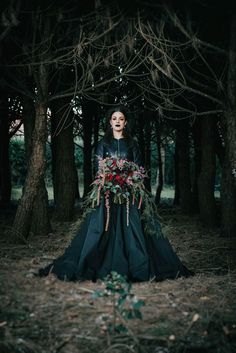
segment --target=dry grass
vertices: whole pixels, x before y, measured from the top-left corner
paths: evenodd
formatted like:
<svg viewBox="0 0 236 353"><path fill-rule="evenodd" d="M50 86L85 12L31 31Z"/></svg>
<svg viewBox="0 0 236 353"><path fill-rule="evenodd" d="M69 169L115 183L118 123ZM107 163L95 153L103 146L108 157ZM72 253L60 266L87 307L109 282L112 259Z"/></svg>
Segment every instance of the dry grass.
<svg viewBox="0 0 236 353"><path fill-rule="evenodd" d="M103 287L101 282L94 283L88 282L75 283L61 282L52 275L46 278L36 278L32 273L63 252L78 227L78 223L54 224L54 231L49 237L43 236L30 239L28 246L8 244L2 235L1 240L1 283L0 352L80 353L91 352L146 352L150 353L171 352L209 352L228 353L236 351L236 300L235 296L236 282L236 241L220 238L217 231L209 231L203 228L195 217L191 218L181 215L177 209L163 208L161 212L165 232L184 263L197 272L193 278L169 280L159 283L145 283L133 284L133 292L140 298L144 299L146 304L142 310L143 320L132 320L128 321L129 333L125 335L109 335L101 331L98 321L100 314L111 312L111 304L104 299L92 299L93 290ZM7 221L1 219L1 230Z"/></svg>

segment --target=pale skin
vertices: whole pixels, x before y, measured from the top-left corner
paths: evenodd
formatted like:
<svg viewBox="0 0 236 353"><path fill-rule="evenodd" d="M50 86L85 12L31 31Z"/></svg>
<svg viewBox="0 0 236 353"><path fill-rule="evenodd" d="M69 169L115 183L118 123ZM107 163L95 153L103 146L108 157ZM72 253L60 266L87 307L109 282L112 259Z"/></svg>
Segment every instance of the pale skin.
<svg viewBox="0 0 236 353"><path fill-rule="evenodd" d="M113 131L113 134L114 138L119 139L124 137L123 135L123 131L127 122L123 113L118 111L119 112L114 112L111 117L110 122L111 127Z"/></svg>

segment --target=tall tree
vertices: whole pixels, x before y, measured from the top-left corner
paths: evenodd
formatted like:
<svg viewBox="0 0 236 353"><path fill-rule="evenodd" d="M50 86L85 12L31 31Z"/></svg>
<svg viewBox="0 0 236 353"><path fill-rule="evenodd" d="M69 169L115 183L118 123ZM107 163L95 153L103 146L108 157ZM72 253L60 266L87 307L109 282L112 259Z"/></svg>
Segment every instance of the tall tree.
<svg viewBox="0 0 236 353"><path fill-rule="evenodd" d="M24 241L28 238L30 229L31 228L32 212L33 211L32 206L33 205L43 176L44 176L45 164L45 154L47 115L47 105L45 105L45 102L39 99L35 104L35 125L33 134L32 147L32 151L29 163L28 170L23 193L20 203L17 209L16 215L13 223L12 230L13 236L15 240ZM39 74L43 82L45 78L45 72L43 67L42 66Z"/></svg>
<svg viewBox="0 0 236 353"><path fill-rule="evenodd" d="M149 178L146 179L145 184L147 185L145 185L148 190L151 191L151 145L152 133L151 135L152 129L151 125L152 123L152 118L153 112L151 111L145 111L143 112L144 132L145 143L144 148L144 165L147 171L149 171Z"/></svg>
<svg viewBox="0 0 236 353"><path fill-rule="evenodd" d="M174 199L173 204L175 205L179 205L180 203L180 190L179 173L179 152L178 150L179 148L177 136L176 135L175 144L174 161L174 172L175 184Z"/></svg>
<svg viewBox="0 0 236 353"><path fill-rule="evenodd" d="M193 182L192 190L193 196L193 210L194 212L199 213L199 194L198 181L201 170L201 119L196 119L196 120L193 125L191 130L192 130L193 147L194 151L193 164L194 165Z"/></svg>
<svg viewBox="0 0 236 353"><path fill-rule="evenodd" d="M48 195L44 179L44 175L42 175L36 195L33 203L32 210L32 214L30 222L31 224L30 228L30 232L34 234L48 234L51 230L51 226L49 217L48 206ZM35 112L34 105L32 100L28 98L24 100L23 120L24 126L24 137L25 143L26 157L29 164L32 152L32 139L35 123Z"/></svg>
<svg viewBox="0 0 236 353"><path fill-rule="evenodd" d="M60 102L55 102L56 104L51 105L51 134L52 156L52 168L53 180L54 196L55 210L54 214L56 219L63 221L68 221L72 220L74 212L74 208L77 178L76 175L77 171L75 166L73 132L73 112L67 99L61 99Z"/></svg>
<svg viewBox="0 0 236 353"><path fill-rule="evenodd" d="M211 116L209 117L204 117L201 122L201 169L200 174L198 178L198 195L199 199L200 215L201 219L205 225L212 227L217 225L217 214L216 203L214 195L215 187L216 163L215 146L216 124L216 117Z"/></svg>
<svg viewBox="0 0 236 353"><path fill-rule="evenodd" d="M160 121L157 120L155 125L156 129L156 136L157 152L158 170L158 180L155 198L155 203L158 204L160 203L161 192L162 192L164 181L163 169L162 150L162 143L161 138L162 136L161 125Z"/></svg>
<svg viewBox="0 0 236 353"><path fill-rule="evenodd" d="M176 131L176 140L178 155L178 172L179 182L180 202L180 206L183 212L187 214L191 214L193 210L193 204L191 184L190 165L189 137L189 125L188 121L184 120L181 124L180 122Z"/></svg>
<svg viewBox="0 0 236 353"><path fill-rule="evenodd" d="M1 91L0 112L0 205L5 206L10 203L11 195L11 176L10 172L9 149L9 116L8 103L8 99L7 95L2 92Z"/></svg>
<svg viewBox="0 0 236 353"><path fill-rule="evenodd" d="M221 198L222 206L222 236L236 236L236 160L236 90L236 14L233 12L230 19L231 21L230 31L229 50L228 75L227 76L227 98L224 124L225 128L224 138L225 142L225 157L223 169L222 180Z"/></svg>
<svg viewBox="0 0 236 353"><path fill-rule="evenodd" d="M33 81L32 87L36 88L33 94L35 101L35 120L32 141L32 149L28 165L27 174L22 196L16 213L12 228L13 238L24 242L29 236L32 224L33 208L34 203L37 202L42 206L42 217L48 211L44 201L47 197L43 183L44 174L46 165L46 150L47 128L48 91L48 84L49 68L47 64L47 60L51 49L47 42L50 25L49 19L43 20L43 14L39 8L33 13L32 30L33 34L31 40L25 43L27 47L25 56L30 58L31 62L29 65ZM40 200L41 196L37 197L40 187L44 190L43 200ZM28 81L24 88L28 93ZM49 230L47 222L44 226ZM33 64L37 61L37 65ZM35 215L36 219L39 216ZM40 218L38 220L40 225Z"/></svg>
<svg viewBox="0 0 236 353"><path fill-rule="evenodd" d="M95 120L95 116L97 115L97 106L95 102L86 100L87 99L83 99L82 106L82 115L83 137L83 143L84 145L83 150L84 162L83 166L84 178L84 196L87 194L90 188L90 185L93 179L92 153L92 146L93 128Z"/></svg>

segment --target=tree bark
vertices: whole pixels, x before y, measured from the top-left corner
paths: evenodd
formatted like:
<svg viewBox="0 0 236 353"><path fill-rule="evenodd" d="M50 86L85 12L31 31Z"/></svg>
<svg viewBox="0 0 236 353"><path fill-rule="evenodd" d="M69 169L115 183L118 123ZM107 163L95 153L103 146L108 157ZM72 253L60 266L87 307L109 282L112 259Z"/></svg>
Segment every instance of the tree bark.
<svg viewBox="0 0 236 353"><path fill-rule="evenodd" d="M74 213L74 208L76 188L76 182L79 180L76 177L77 170L75 165L74 154L73 129L73 116L71 112L67 114L66 110L68 107L69 102L61 101L62 107L59 109L52 108L51 128L52 140L52 166L53 178L54 196L55 210L54 214L55 218L61 221L68 221L72 220Z"/></svg>
<svg viewBox="0 0 236 353"><path fill-rule="evenodd" d="M75 200L80 200L81 196L80 198L79 184L80 182L78 172L76 166L75 167Z"/></svg>
<svg viewBox="0 0 236 353"><path fill-rule="evenodd" d="M145 179L145 186L151 193L151 115L150 117L151 112L146 111L144 114L146 115L143 118L145 122L145 144L144 146L145 150L144 159L144 164L146 169L149 173L149 177Z"/></svg>
<svg viewBox="0 0 236 353"><path fill-rule="evenodd" d="M96 103L84 99L82 106L83 128L83 138L84 148L83 152L84 158L83 168L84 178L84 196L87 194L90 189L90 186L92 182L93 178L92 154L92 137L94 121L94 118L97 112L97 110Z"/></svg>
<svg viewBox="0 0 236 353"><path fill-rule="evenodd" d="M231 19L229 50L229 58L227 84L227 98L228 98L225 115L225 132L224 136L225 144L225 159L222 174L221 196L222 216L222 220L221 235L223 236L236 237L236 14L233 12Z"/></svg>
<svg viewBox="0 0 236 353"><path fill-rule="evenodd" d="M199 213L199 194L198 181L201 170L201 120L197 119L192 127L192 131L194 150L194 170L193 185L192 189L193 205L193 211L197 213Z"/></svg>
<svg viewBox="0 0 236 353"><path fill-rule="evenodd" d="M42 176L39 185L37 193L33 205L30 232L34 234L47 234L51 231L51 227L48 209L48 197L47 190L45 185L44 176ZM32 149L32 137L34 129L35 123L35 113L34 109L33 102L28 100L25 100L23 115L24 131L25 147L26 153L26 157L29 164Z"/></svg>
<svg viewBox="0 0 236 353"><path fill-rule="evenodd" d="M10 203L11 197L11 174L10 170L9 149L9 127L8 110L7 97L3 93L1 101L2 100L0 108L0 205L5 206Z"/></svg>
<svg viewBox="0 0 236 353"><path fill-rule="evenodd" d="M158 160L158 181L155 198L155 203L158 205L160 202L161 193L163 188L163 184L164 180L163 175L163 166L162 155L162 151L161 136L160 125L159 125L156 130L156 136Z"/></svg>
<svg viewBox="0 0 236 353"><path fill-rule="evenodd" d="M183 212L187 214L192 214L193 205L191 187L190 167L189 146L189 129L188 122L180 123L176 131L176 138L178 147L177 152L178 150L178 166L179 182L180 202L180 206Z"/></svg>
<svg viewBox="0 0 236 353"><path fill-rule="evenodd" d="M47 107L46 107L44 102L40 101L35 103L35 108L36 112L35 119L35 126L33 135L32 146L32 152L29 163L28 170L22 197L16 213L12 228L12 232L15 240L26 241L31 227L31 220L33 207L32 207L36 197L41 180L44 174L45 166L45 152L46 134L47 116L46 111Z"/></svg>
<svg viewBox="0 0 236 353"><path fill-rule="evenodd" d="M228 71L227 88L228 98L226 114L226 140L227 154L230 165L232 175L233 177L235 187L236 185L236 14L234 12L231 19L231 33L229 53L229 64Z"/></svg>
<svg viewBox="0 0 236 353"><path fill-rule="evenodd" d="M215 149L215 141L216 119L213 115L202 119L201 124L201 171L198 180L199 207L200 209L200 217L203 224L209 227L213 227L217 225L217 211L214 193L215 185L216 162Z"/></svg>
<svg viewBox="0 0 236 353"><path fill-rule="evenodd" d="M179 205L180 203L180 199L179 176L179 155L178 148L179 148L177 139L176 137L175 149L174 158L174 162L175 180L175 186L174 199L173 204L175 205Z"/></svg>
<svg viewBox="0 0 236 353"><path fill-rule="evenodd" d="M222 172L221 191L221 222L222 220L221 227L221 236L230 237L235 237L236 235L236 191L229 161L226 158Z"/></svg>
<svg viewBox="0 0 236 353"><path fill-rule="evenodd" d="M99 138L99 130L100 120L99 115L97 110L97 114L95 114L94 119L94 133L93 131L94 141L93 148L94 152L94 154L97 149ZM93 165L93 176L95 176L95 169Z"/></svg>
<svg viewBox="0 0 236 353"><path fill-rule="evenodd" d="M215 146L215 152L219 160L219 161L221 168L223 168L225 156L225 149L222 137L220 134L219 128L216 128Z"/></svg>
<svg viewBox="0 0 236 353"><path fill-rule="evenodd" d="M144 165L145 161L145 143L144 132L143 117L141 113L139 113L138 116L137 121L138 143L140 148L141 160L142 165Z"/></svg>

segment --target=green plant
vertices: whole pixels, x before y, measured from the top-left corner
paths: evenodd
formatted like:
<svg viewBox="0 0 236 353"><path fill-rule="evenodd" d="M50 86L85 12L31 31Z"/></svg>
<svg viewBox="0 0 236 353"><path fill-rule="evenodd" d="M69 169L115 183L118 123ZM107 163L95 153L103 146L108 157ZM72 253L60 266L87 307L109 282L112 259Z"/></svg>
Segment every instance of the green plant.
<svg viewBox="0 0 236 353"><path fill-rule="evenodd" d="M131 291L131 283L127 282L126 278L113 270L103 281L104 289L95 291L93 295L94 298L102 297L106 297L110 299L111 308L111 313L107 314L101 314L97 320L97 323L101 325L102 331L110 333L122 333L128 331L127 324L127 320L138 318L138 319L142 319L141 307L145 305L145 303L143 300L139 300Z"/></svg>
<svg viewBox="0 0 236 353"><path fill-rule="evenodd" d="M10 140L9 153L11 168L11 172L12 184L15 185L23 185L24 183L27 171L27 165L25 153L25 148L24 141L21 139L13 138Z"/></svg>

